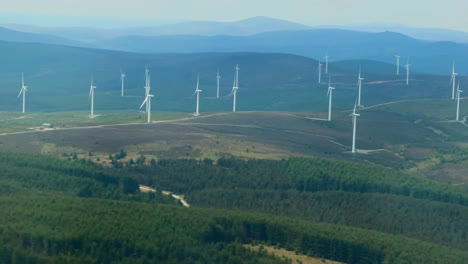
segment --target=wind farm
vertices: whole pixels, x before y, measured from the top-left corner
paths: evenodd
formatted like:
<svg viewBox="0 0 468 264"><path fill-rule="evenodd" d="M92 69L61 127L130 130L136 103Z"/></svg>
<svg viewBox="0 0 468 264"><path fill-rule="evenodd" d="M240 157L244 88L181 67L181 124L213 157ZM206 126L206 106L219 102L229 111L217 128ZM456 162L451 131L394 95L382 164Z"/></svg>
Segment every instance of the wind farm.
<svg viewBox="0 0 468 264"><path fill-rule="evenodd" d="M207 36L170 35L167 28L127 29L132 33L145 32L134 45L135 36L116 37L117 31L100 30L103 39L93 42L91 33L81 36L80 41L88 40L88 47L29 42L0 42L0 54L13 63L0 66L0 201L8 217L0 220L0 230L16 230L4 232L5 258L27 262L83 262L212 263L359 263L464 263L467 253L468 183L468 100L462 96L468 77L461 45L422 41L391 32L372 33L341 29L312 29L285 22L257 23L265 18L255 18L242 27L230 22L216 24L217 28L228 27L227 33L244 32L243 37L214 34L208 22L189 26L194 33L201 26ZM273 32L251 33L258 28L282 23L287 28ZM171 52L147 52L146 41L151 38L154 47L171 46ZM291 40L304 43L281 53L275 49ZM94 48L97 42L113 47L108 49ZM435 64L431 51L443 58ZM168 35L152 35L157 29ZM231 47L233 51L224 51L218 46ZM18 97L19 75L22 71L20 92ZM297 54L305 46L309 53ZM125 44L131 52L119 50ZM208 49L193 53L193 48Z"/></svg>

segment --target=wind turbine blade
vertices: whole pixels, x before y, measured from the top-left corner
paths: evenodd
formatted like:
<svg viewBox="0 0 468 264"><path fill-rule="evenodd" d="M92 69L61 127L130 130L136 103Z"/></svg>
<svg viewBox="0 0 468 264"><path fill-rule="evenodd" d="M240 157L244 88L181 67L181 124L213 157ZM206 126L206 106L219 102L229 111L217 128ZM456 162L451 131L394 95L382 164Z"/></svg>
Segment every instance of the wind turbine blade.
<svg viewBox="0 0 468 264"><path fill-rule="evenodd" d="M20 97L23 92L23 89L21 89L18 95L18 99Z"/></svg>
<svg viewBox="0 0 468 264"><path fill-rule="evenodd" d="M140 109L147 103L149 96L146 96L145 100L144 100L139 109Z"/></svg>

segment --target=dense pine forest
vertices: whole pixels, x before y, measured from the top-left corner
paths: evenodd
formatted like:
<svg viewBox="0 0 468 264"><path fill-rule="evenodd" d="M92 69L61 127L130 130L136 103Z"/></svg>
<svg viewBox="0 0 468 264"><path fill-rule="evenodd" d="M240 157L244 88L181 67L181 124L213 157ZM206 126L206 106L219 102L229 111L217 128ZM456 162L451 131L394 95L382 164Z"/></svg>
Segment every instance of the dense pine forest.
<svg viewBox="0 0 468 264"><path fill-rule="evenodd" d="M468 193L452 187L382 167L321 159L292 158L287 160L243 160L231 158L222 158L218 160L152 160L106 168L84 160L60 160L44 156L14 153L0 153L0 263L292 263L289 259L269 255L263 251L255 252L245 248L245 244L264 244L282 248L301 254L348 263L464 263L468 256ZM161 189L184 195L191 207L186 209L176 200L162 194ZM138 190L140 184L155 188L156 192L142 193Z"/></svg>

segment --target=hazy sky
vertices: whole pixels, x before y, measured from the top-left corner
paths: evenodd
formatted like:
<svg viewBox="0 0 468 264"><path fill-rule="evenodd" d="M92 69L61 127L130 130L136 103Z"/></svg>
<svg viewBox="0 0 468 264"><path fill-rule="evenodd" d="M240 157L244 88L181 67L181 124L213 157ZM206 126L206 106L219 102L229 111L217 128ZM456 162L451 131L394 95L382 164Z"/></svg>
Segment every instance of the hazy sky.
<svg viewBox="0 0 468 264"><path fill-rule="evenodd" d="M313 26L320 25L353 24L358 23L380 22L404 24L412 26L447 28L468 31L468 15L463 13L468 12L468 0L350 0L1 0L0 13L31 14L101 17L124 19L153 20L166 21L199 20L233 21L255 16L266 16L290 20Z"/></svg>

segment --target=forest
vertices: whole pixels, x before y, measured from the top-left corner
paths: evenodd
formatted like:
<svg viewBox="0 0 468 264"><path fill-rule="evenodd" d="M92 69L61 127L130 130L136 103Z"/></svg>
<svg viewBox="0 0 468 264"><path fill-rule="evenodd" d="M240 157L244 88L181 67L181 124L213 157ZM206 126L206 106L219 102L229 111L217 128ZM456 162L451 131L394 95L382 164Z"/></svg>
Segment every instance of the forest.
<svg viewBox="0 0 468 264"><path fill-rule="evenodd" d="M243 160L231 158L222 158L218 160L161 160L123 166L118 168L102 167L85 160L65 160L30 154L0 152L0 263L291 263L288 259L248 250L244 245L258 243L284 248L297 253L348 263L463 263L468 257L468 245L466 235L468 219L467 194L452 187L380 167L331 160L294 158L286 160ZM168 190L185 196L192 206L186 209L169 197L161 194L160 190ZM139 193L139 184L149 185L159 191L153 193Z"/></svg>

